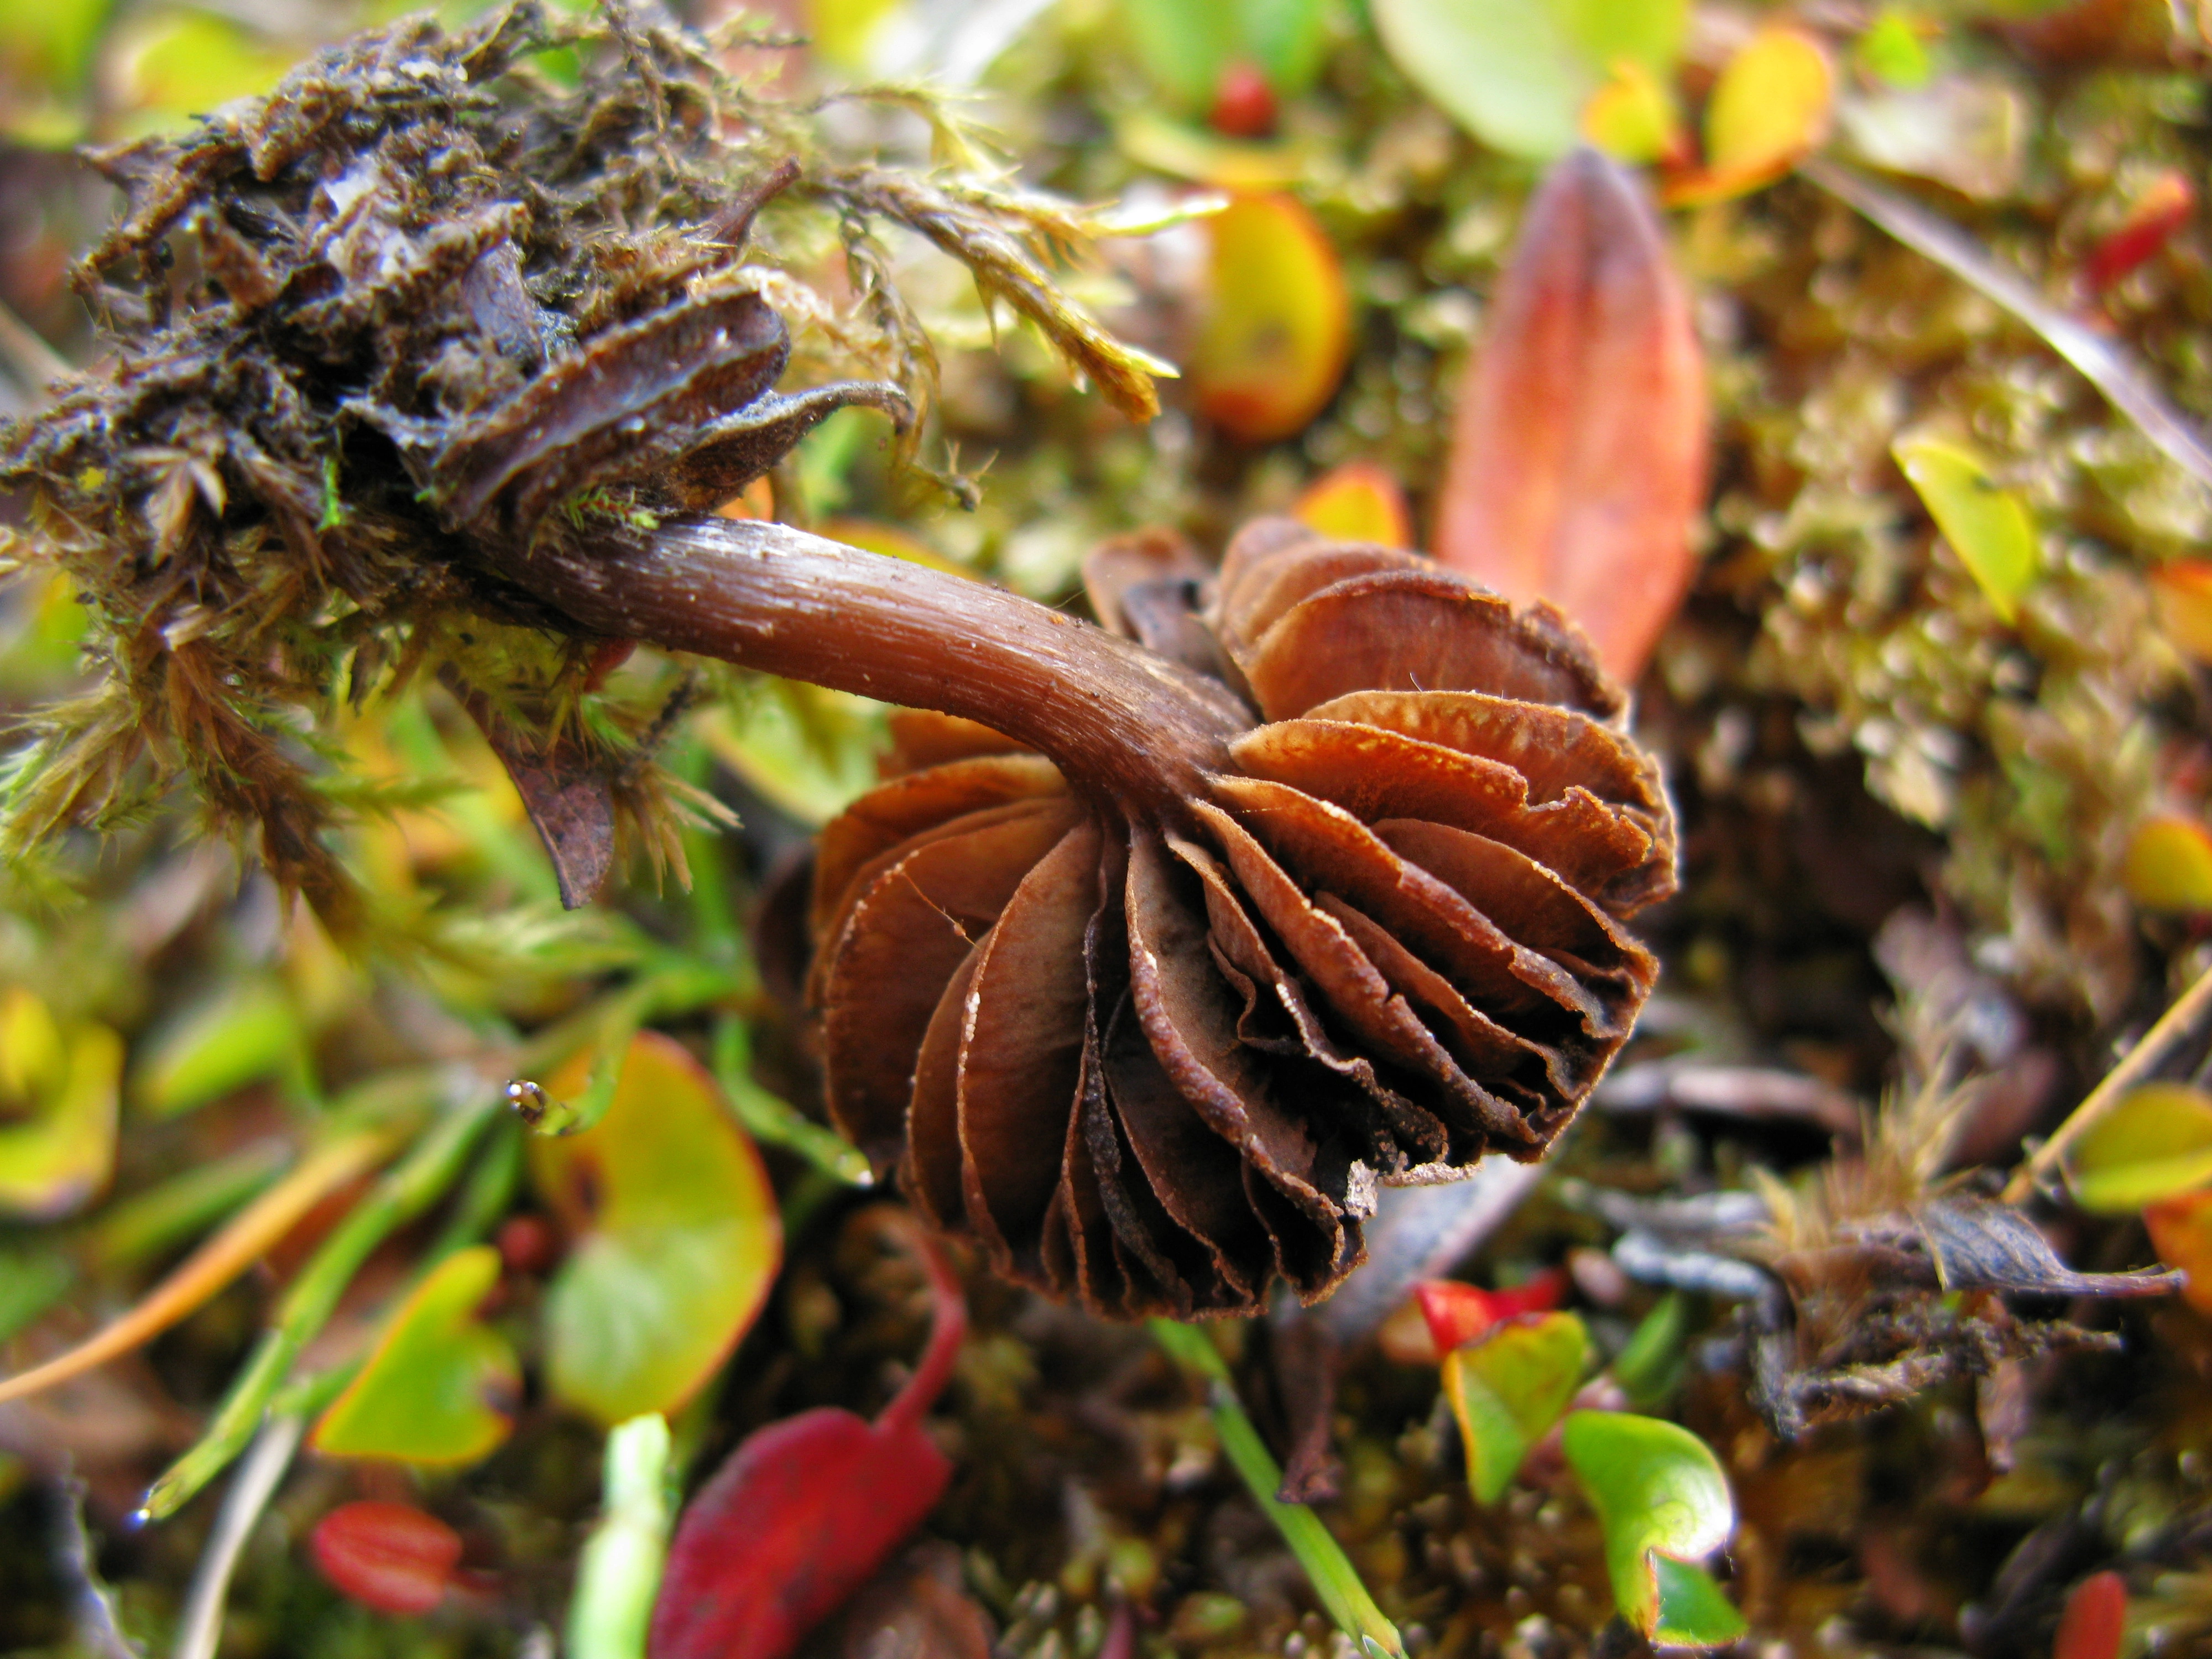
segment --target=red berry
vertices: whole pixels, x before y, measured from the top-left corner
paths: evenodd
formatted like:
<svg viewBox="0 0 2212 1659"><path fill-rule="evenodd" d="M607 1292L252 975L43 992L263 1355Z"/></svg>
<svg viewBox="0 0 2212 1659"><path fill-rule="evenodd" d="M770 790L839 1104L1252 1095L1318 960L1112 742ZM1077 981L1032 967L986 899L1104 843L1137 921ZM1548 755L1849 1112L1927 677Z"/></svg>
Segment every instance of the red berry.
<svg viewBox="0 0 2212 1659"><path fill-rule="evenodd" d="M1210 119L1215 130L1228 137L1247 139L1262 139L1273 135L1278 112L1275 97L1262 71L1251 61L1240 59L1229 64L1220 75Z"/></svg>

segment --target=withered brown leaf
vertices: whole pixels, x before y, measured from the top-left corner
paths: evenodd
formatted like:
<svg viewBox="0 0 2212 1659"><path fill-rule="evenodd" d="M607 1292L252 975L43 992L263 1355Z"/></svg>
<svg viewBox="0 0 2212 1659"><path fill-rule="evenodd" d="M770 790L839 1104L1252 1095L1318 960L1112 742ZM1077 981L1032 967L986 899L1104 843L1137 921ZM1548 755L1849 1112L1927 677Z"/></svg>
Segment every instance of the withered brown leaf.
<svg viewBox="0 0 2212 1659"><path fill-rule="evenodd" d="M1279 1276L1311 1302L1356 1266L1377 1185L1455 1180L1490 1152L1530 1161L1551 1145L1626 1038L1656 972L1622 921L1674 887L1674 826L1655 763L1622 732L1623 700L1578 635L1545 605L1521 608L1413 553L1327 541L1290 520L1260 520L1232 543L1216 585L1171 542L1119 543L1093 560L1091 589L1109 623L1196 668L1209 660L1252 711L1188 798L1139 799L1066 776L1052 762L968 720L902 716L890 779L825 829L817 855L811 999L819 1012L831 1115L939 1227L972 1237L1007 1276L1118 1317L1251 1311Z"/></svg>

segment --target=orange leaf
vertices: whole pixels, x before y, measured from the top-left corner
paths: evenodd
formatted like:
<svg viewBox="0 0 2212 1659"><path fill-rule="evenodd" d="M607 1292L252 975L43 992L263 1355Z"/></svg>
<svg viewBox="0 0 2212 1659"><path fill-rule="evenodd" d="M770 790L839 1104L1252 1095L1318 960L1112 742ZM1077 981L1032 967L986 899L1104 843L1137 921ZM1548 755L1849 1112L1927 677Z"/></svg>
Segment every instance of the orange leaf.
<svg viewBox="0 0 2212 1659"><path fill-rule="evenodd" d="M1703 362L1683 285L1671 266L1656 218L1632 175L1595 152L1580 152L1557 164L1526 210L1516 254L1493 301L1491 331L1463 380L1439 513L1437 556L1517 601L1547 597L1583 629L1613 674L1632 681L1686 592L1695 570L1688 532L1705 491L1707 407Z"/></svg>
<svg viewBox="0 0 2212 1659"><path fill-rule="evenodd" d="M1292 515L1331 538L1405 548L1413 545L1410 516L1403 490L1392 473L1371 462L1351 462L1334 469L1310 484L1297 501Z"/></svg>
<svg viewBox="0 0 2212 1659"><path fill-rule="evenodd" d="M2166 813L2146 819L2134 832L2124 854L2121 872L2122 886L2138 906L2154 910L2195 913L2212 910L2212 834L2194 819Z"/></svg>
<svg viewBox="0 0 2212 1659"><path fill-rule="evenodd" d="M2197 1311L2212 1317L2212 1190L2191 1193L2149 1205L2142 1212L2146 1229L2161 1261L2187 1275L2180 1294Z"/></svg>
<svg viewBox="0 0 2212 1659"><path fill-rule="evenodd" d="M2152 571L2148 577L2160 626L2177 647L2197 662L2212 663L2212 560L2174 560Z"/></svg>

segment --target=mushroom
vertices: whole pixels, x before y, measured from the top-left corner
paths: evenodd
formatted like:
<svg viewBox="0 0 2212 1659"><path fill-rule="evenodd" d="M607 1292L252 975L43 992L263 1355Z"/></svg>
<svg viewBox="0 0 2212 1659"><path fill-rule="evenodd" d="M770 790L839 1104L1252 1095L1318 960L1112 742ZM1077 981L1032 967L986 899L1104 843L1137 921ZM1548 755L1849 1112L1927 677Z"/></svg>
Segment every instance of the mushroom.
<svg viewBox="0 0 2212 1659"><path fill-rule="evenodd" d="M1251 1310L1279 1276L1311 1300L1355 1265L1377 1183L1449 1180L1488 1153L1540 1157L1624 1042L1656 970L1621 921L1672 887L1674 830L1655 766L1622 731L1623 702L1572 627L1407 554L1262 520L1237 538L1217 576L1173 538L1140 535L1100 550L1090 569L1101 629L981 583L705 510L765 470L830 410L857 402L906 416L898 388L849 381L780 396L787 332L740 252L752 213L799 171L786 156L699 225L703 183L729 167L720 83L689 37L608 27L573 108L505 103L487 90L556 26L526 7L451 39L424 18L362 36L298 70L268 100L101 156L128 206L77 280L112 331L113 363L0 435L0 485L29 491L40 544L92 601L110 672L97 694L56 714L0 824L16 842L99 816L144 755L178 756L218 818L258 830L264 861L331 921L360 906L322 833L332 817L290 738L289 710L436 652L467 706L543 714L536 736L489 720L560 860L560 820L605 826L611 791L637 769L568 718L592 663L641 640L937 712L903 720L892 775L826 830L819 854L814 975L832 1116L941 1228L975 1238L1005 1274L1117 1316ZM1101 377L1133 362L1051 300L1042 271L975 206L870 172L832 171L812 187L955 240ZM456 616L550 632L548 681L524 679Z"/></svg>
<svg viewBox="0 0 2212 1659"><path fill-rule="evenodd" d="M1451 1181L1491 1152L1531 1161L1550 1146L1627 1036L1656 970L1622 921L1674 888L1674 824L1655 762L1623 732L1624 702L1573 627L1541 603L1522 609L1411 552L1328 540L1293 521L1261 520L1234 539L1215 581L1185 547L1157 534L1108 545L1090 561L1091 597L1110 634L977 583L847 550L781 526L698 521L617 549L541 539L513 570L535 592L582 623L938 711L901 717L886 781L824 829L817 856L810 1000L819 1019L830 1115L939 1228L975 1240L1002 1275L1115 1317L1242 1313L1263 1306L1277 1276L1310 1303L1357 1265L1377 1185Z"/></svg>

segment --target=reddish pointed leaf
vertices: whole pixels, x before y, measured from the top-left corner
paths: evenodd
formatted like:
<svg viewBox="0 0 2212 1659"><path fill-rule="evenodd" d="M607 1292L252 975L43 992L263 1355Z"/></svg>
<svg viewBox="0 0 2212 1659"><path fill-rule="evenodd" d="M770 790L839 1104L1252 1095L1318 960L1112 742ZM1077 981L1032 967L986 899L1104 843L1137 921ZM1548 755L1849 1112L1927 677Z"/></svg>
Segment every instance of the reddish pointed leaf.
<svg viewBox="0 0 2212 1659"><path fill-rule="evenodd" d="M2124 1582L2118 1572L2107 1570L2093 1575L2078 1583L2068 1597L2051 1650L2054 1659L2118 1659L2125 1632L2127 1596Z"/></svg>
<svg viewBox="0 0 2212 1659"><path fill-rule="evenodd" d="M1603 156L1584 150L1558 163L1526 210L1516 254L1494 299L1489 334L1462 381L1437 526L1438 557L1516 600L1548 598L1586 631L1611 673L1632 681L1687 588L1695 568L1688 532L1704 494L1707 450L1705 374L1684 286L1671 266L1656 215L1632 175Z"/></svg>
<svg viewBox="0 0 2212 1659"><path fill-rule="evenodd" d="M677 1528L654 1613L648 1650L653 1659L779 1659L866 1580L933 1507L949 1481L951 1466L927 1435L921 1420L948 1379L967 1325L964 1302L942 1249L899 1212L899 1237L928 1273L937 1307L929 1345L912 1378L873 1425L835 1407L813 1410L769 1425L746 1438L694 1498Z"/></svg>
<svg viewBox="0 0 2212 1659"><path fill-rule="evenodd" d="M309 1544L318 1567L326 1580L350 1599L380 1613L420 1615L439 1605L462 1553L462 1540L451 1527L412 1505L389 1502L360 1501L343 1504L326 1514L313 1529Z"/></svg>
<svg viewBox="0 0 2212 1659"><path fill-rule="evenodd" d="M2083 280L2091 291L2100 295L2159 252L2174 232L2188 222L2196 205L2195 190L2185 174L2170 167L2158 173L2135 198L2124 222L2094 248L2082 267Z"/></svg>
<svg viewBox="0 0 2212 1659"><path fill-rule="evenodd" d="M1524 1315L1552 1311L1559 1306L1568 1279L1564 1270L1553 1269L1539 1274L1520 1286L1494 1291L1455 1281L1433 1279L1417 1285L1414 1293L1439 1357L1477 1340L1499 1322Z"/></svg>

